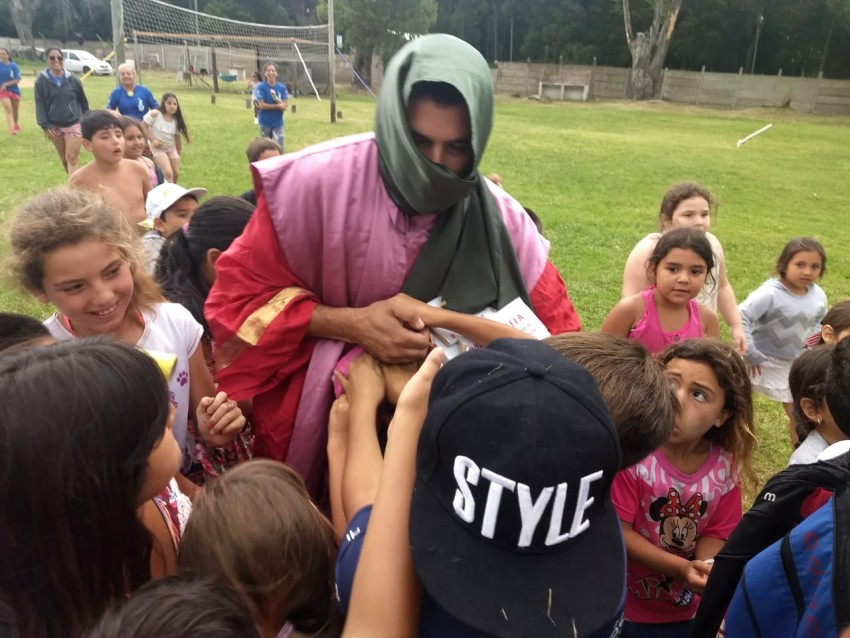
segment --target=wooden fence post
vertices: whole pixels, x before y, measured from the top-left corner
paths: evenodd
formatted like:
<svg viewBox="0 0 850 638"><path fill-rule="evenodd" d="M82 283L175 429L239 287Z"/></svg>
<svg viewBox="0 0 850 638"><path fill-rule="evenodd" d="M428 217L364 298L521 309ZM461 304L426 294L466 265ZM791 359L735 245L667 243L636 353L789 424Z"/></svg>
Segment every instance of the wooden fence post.
<svg viewBox="0 0 850 638"><path fill-rule="evenodd" d="M737 108L737 106L739 91L742 79L743 71L743 67L739 67L739 71L734 93L733 97L732 108Z"/></svg>
<svg viewBox="0 0 850 638"><path fill-rule="evenodd" d="M595 55L592 61L589 83L588 92L588 99L592 99L595 97L594 90L594 84L596 68L597 60Z"/></svg>
<svg viewBox="0 0 850 638"><path fill-rule="evenodd" d="M701 71L699 79L698 84L697 90L695 98L695 104L699 105L703 85L705 70L705 65L703 65Z"/></svg>
<svg viewBox="0 0 850 638"><path fill-rule="evenodd" d="M782 69L780 68L778 72L776 80L774 86L773 96L772 97L770 106L774 107L779 105L775 102L777 102L777 95L782 76Z"/></svg>
<svg viewBox="0 0 850 638"><path fill-rule="evenodd" d="M529 91L528 86L530 78L530 67L531 59L530 56L527 60L526 65L525 91L526 98L529 96Z"/></svg>
<svg viewBox="0 0 850 638"><path fill-rule="evenodd" d="M661 89L660 91L659 98L662 102L664 99L664 94L666 86L666 82L667 78L666 79L668 69L665 66L662 73Z"/></svg>
<svg viewBox="0 0 850 638"><path fill-rule="evenodd" d="M810 113L814 113L816 106L818 98L820 86L823 76L822 70L818 75L815 87L814 93L811 104Z"/></svg>

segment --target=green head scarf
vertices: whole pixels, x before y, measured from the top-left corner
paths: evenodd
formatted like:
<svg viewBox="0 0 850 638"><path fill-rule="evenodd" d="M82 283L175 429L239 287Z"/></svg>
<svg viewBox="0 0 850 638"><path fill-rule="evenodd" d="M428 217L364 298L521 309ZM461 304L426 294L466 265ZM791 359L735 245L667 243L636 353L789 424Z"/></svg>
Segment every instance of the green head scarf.
<svg viewBox="0 0 850 638"><path fill-rule="evenodd" d="M441 212L404 285L403 292L426 302L442 293L447 308L468 313L478 312L489 306L500 308L519 296L531 306L511 240L496 204L477 168L483 154L493 123L493 88L489 66L476 49L459 39L445 34L435 34L416 39L403 47L387 65L377 108L375 130L381 176L391 198L407 215ZM415 144L408 125L407 107L412 88L417 82L439 82L451 85L461 94L469 112L473 159L470 172L462 177L424 157Z"/></svg>

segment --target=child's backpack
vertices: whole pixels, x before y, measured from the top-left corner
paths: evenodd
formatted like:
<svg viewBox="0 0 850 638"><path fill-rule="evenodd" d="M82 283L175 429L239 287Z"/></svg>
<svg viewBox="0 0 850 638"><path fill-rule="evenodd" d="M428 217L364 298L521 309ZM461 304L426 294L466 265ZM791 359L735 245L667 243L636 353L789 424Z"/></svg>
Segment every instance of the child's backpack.
<svg viewBox="0 0 850 638"><path fill-rule="evenodd" d="M725 638L752 637L779 638L812 636L835 637L850 623L850 485L837 490L829 501L782 538L749 561L728 610L725 626Z"/></svg>

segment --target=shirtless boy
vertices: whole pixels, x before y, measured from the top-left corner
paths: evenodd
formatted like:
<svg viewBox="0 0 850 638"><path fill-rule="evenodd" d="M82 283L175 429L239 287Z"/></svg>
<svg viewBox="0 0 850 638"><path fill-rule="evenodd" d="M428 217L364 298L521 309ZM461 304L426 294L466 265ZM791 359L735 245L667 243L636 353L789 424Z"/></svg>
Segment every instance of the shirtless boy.
<svg viewBox="0 0 850 638"><path fill-rule="evenodd" d="M122 129L118 120L111 112L103 110L94 110L87 113L81 120L82 142L83 147L93 154L93 161L76 171L69 179L69 183L73 186L101 194L113 203L123 213L130 223L135 224L146 220L145 202L147 194L150 189L150 178L143 165L136 161L123 159L124 142Z"/></svg>

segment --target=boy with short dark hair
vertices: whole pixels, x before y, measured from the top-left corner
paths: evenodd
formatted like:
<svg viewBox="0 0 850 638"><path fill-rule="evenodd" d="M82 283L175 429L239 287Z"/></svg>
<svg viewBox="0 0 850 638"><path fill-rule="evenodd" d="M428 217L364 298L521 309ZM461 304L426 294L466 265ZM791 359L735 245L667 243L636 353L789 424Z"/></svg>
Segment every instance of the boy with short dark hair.
<svg viewBox="0 0 850 638"><path fill-rule="evenodd" d="M120 122L111 112L104 110L96 110L87 112L81 120L82 142L83 147L93 154L93 161L73 173L69 180L70 185L95 193L102 193L116 208L122 212L132 225L145 220L145 199L150 189L150 179L148 173L140 163L130 160L124 159L124 139Z"/></svg>
<svg viewBox="0 0 850 638"><path fill-rule="evenodd" d="M150 190L146 199L146 208L147 220L142 225L149 229L141 239L143 253L142 257L143 265L148 273L153 275L162 247L166 240L190 222L199 205L199 200L209 192L204 188L195 188L187 189L177 184L164 183Z"/></svg>
<svg viewBox="0 0 850 638"><path fill-rule="evenodd" d="M282 149L272 138L257 137L250 142L246 150L246 156L250 164L258 161L283 154Z"/></svg>
<svg viewBox="0 0 850 638"><path fill-rule="evenodd" d="M246 150L247 158L250 164L277 156L282 155L282 150L275 140L265 137L257 137L250 142ZM256 195L253 188L240 195L240 198L256 206Z"/></svg>
<svg viewBox="0 0 850 638"><path fill-rule="evenodd" d="M618 432L622 455L621 469L632 466L656 450L671 435L680 404L662 366L640 343L605 333L571 332L548 337L543 341L564 357L586 368L594 378Z"/></svg>

